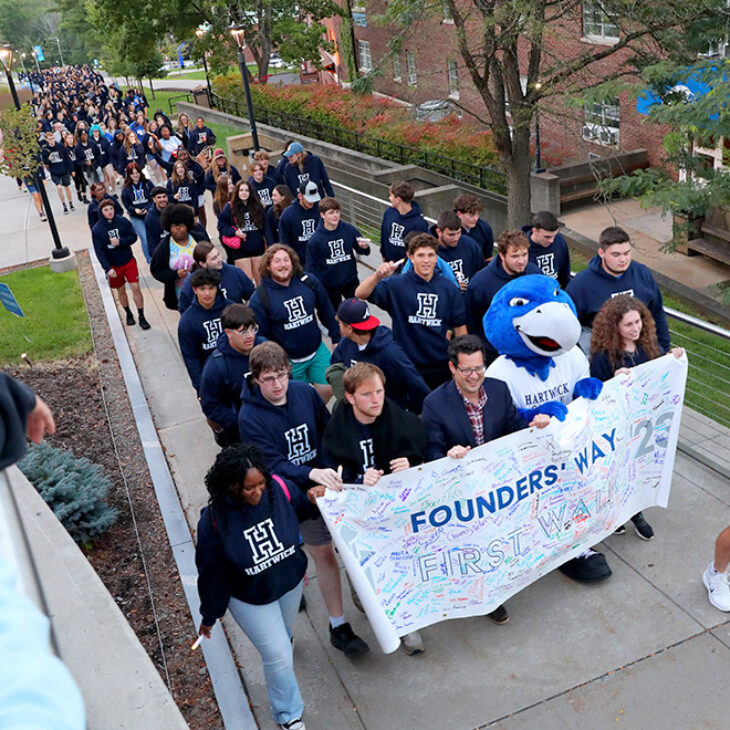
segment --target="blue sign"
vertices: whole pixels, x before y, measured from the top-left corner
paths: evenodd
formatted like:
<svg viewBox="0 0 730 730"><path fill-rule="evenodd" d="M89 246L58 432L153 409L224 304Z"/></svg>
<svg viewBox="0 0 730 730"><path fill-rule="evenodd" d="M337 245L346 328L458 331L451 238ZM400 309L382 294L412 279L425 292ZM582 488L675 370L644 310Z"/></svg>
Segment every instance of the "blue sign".
<svg viewBox="0 0 730 730"><path fill-rule="evenodd" d="M353 11L352 16L353 24L357 26L367 27L367 18L366 13L362 12L357 12Z"/></svg>
<svg viewBox="0 0 730 730"><path fill-rule="evenodd" d="M45 60L43 50L41 45L35 45L37 46L33 46L33 51L36 59L40 62Z"/></svg>
<svg viewBox="0 0 730 730"><path fill-rule="evenodd" d="M710 85L705 82L690 75L681 82L670 88L667 88L665 93L672 93L683 98L684 103L691 103L696 99L708 93L711 89ZM660 96L648 90L645 90L637 96L637 112L647 116L654 105L663 103ZM717 118L717 115L711 115L711 118Z"/></svg>
<svg viewBox="0 0 730 730"><path fill-rule="evenodd" d="M8 286L4 283L0 282L0 302L6 309L6 310L15 315L21 317L25 316L17 300Z"/></svg>

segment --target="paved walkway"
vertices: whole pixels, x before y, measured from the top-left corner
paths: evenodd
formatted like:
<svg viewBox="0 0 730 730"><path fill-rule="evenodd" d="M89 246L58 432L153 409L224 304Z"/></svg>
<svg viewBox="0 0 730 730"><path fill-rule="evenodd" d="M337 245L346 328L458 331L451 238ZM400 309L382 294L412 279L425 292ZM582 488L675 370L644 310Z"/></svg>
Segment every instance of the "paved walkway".
<svg viewBox="0 0 730 730"><path fill-rule="evenodd" d="M730 520L730 490L726 479L680 452L677 457L670 508L649 510L648 517L658 536L650 543L641 542L632 532L608 538L602 546L615 573L609 581L594 587L577 586L554 571L508 601L512 622L500 628L481 618L445 622L422 631L428 652L415 657L382 654L365 618L356 611L346 595L346 614L374 651L354 664L329 645L326 614L312 570L306 594L309 608L295 623L295 659L310 728L407 728L609 728L620 724L632 728L726 727L730 704L726 686L730 654L730 617L709 605L700 575L711 556L714 537ZM201 480L216 450L184 370L176 340L177 315L162 306L162 288L140 264L150 331L127 327L128 339L191 528L207 498ZM263 729L271 727L259 657L239 630L228 621L227 627L243 673L257 720ZM0 205L7 228L2 253L7 264L28 261L22 211L12 181L0 177ZM84 247L89 235L78 214L59 219L64 242L73 247ZM46 231L34 230L32 250L50 251L50 237ZM728 435L707 421L702 439L714 440Z"/></svg>

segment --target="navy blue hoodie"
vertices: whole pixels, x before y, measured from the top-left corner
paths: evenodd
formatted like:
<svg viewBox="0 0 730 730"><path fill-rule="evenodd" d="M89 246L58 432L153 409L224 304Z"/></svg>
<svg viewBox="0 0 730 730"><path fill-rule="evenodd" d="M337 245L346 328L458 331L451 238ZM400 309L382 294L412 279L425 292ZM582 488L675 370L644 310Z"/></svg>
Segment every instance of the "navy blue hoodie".
<svg viewBox="0 0 730 730"><path fill-rule="evenodd" d="M327 329L333 342L338 342L340 338L339 327L335 319L333 308L325 290L317 279L311 275L307 275L314 288L298 278L293 278L288 286L281 285L268 277L263 278L260 286L265 287L269 297L269 308L264 305L257 290L252 296L249 303L256 316L262 336L281 345L292 359L304 358L313 354L322 342L322 336L315 313L319 315L319 319Z"/></svg>
<svg viewBox="0 0 730 730"><path fill-rule="evenodd" d="M225 428L238 430L238 415L241 405L241 393L245 376L249 371L249 355L243 354L231 347L226 332L219 335L215 350L206 361L201 375L199 392L203 411L206 417ZM254 346L264 342L264 338L257 336L254 341Z"/></svg>
<svg viewBox="0 0 730 730"><path fill-rule="evenodd" d="M73 167L69 157L67 147L59 143L55 143L53 146L46 144L41 147L43 161L48 167L51 175L61 177L68 174L72 171Z"/></svg>
<svg viewBox="0 0 730 730"><path fill-rule="evenodd" d="M188 134L188 150L192 157L197 157L206 146L213 146L217 138L213 131L208 127L204 125L201 131L196 125Z"/></svg>
<svg viewBox="0 0 730 730"><path fill-rule="evenodd" d="M421 214L420 206L412 200L410 211L402 215L392 206L385 211L381 225L381 235L380 239L381 255L384 261L398 261L406 256L405 238L410 231L428 232L429 228L428 224Z"/></svg>
<svg viewBox="0 0 730 730"><path fill-rule="evenodd" d="M92 239L95 252L100 263L105 272L113 268L125 265L133 258L132 249L132 244L137 240L137 236L130 222L122 216L116 215L110 222L103 218L92 228Z"/></svg>
<svg viewBox="0 0 730 730"><path fill-rule="evenodd" d="M258 194L261 204L266 211L273 203L271 196L271 193L276 185L276 183L271 177L264 176L261 182L256 182L252 175L248 180L251 185L255 188Z"/></svg>
<svg viewBox="0 0 730 730"><path fill-rule="evenodd" d="M474 228L469 229L462 223L462 231L478 243L481 249L484 259L491 259L496 253L494 250L494 238L491 226L485 221L478 218Z"/></svg>
<svg viewBox="0 0 730 730"><path fill-rule="evenodd" d="M468 284L471 278L484 267L484 259L482 251L476 241L466 234L462 233L456 246L445 246L440 244L438 250L438 256L450 266L458 282L464 281ZM434 237L438 238L435 225L428 230Z"/></svg>
<svg viewBox="0 0 730 730"><path fill-rule="evenodd" d="M81 168L86 170L90 170L100 166L101 153L96 143L89 139L86 144L80 141L76 144L76 156Z"/></svg>
<svg viewBox="0 0 730 730"><path fill-rule="evenodd" d="M242 270L236 266L223 263L222 268L219 272L221 276L220 290L224 298L234 303L247 302L255 290L254 284ZM178 311L182 314L190 305L195 298L190 281L190 277L186 277L180 292L178 303Z"/></svg>
<svg viewBox="0 0 730 730"><path fill-rule="evenodd" d="M181 317L178 326L178 339L182 355L193 386L197 392L200 386L200 379L205 362L215 348L222 329L220 318L224 308L231 303L218 293L214 304L208 311L200 305L196 298Z"/></svg>
<svg viewBox="0 0 730 730"><path fill-rule="evenodd" d="M442 276L436 275L428 282L416 274L412 269L400 275L394 275L379 282L370 296L370 301L389 312L392 318L394 336L412 362L418 367L448 362L446 331L465 325L466 319L464 300L458 288Z"/></svg>
<svg viewBox="0 0 730 730"><path fill-rule="evenodd" d="M293 248L298 254L303 267L306 266L307 243L315 231L321 219L316 203L310 210L304 209L298 200L296 200L283 211L279 221L279 242L286 244Z"/></svg>
<svg viewBox="0 0 730 730"><path fill-rule="evenodd" d="M633 260L625 273L618 277L605 272L601 265L601 258L597 254L588 263L588 268L578 274L569 284L566 291L574 301L581 324L591 328L596 314L607 300L619 294L630 294L644 303L655 319L658 342L664 353L670 348L670 337L666 316L664 312L662 295L650 270L642 264Z"/></svg>
<svg viewBox="0 0 730 730"><path fill-rule="evenodd" d="M321 219L318 227L307 243L307 270L314 274L325 287L335 289L358 282L356 253L366 255L370 253L370 248L362 249L358 246L356 239L363 236L359 230L350 224L340 221L334 231L329 231L324 227L324 223Z"/></svg>
<svg viewBox="0 0 730 730"><path fill-rule="evenodd" d="M311 181L317 184L318 189L320 196L336 197L331 184L325 167L320 158L308 152L307 151L303 171L298 164L294 165L289 162L284 166L281 173L283 181L292 191L296 192L302 183Z"/></svg>
<svg viewBox="0 0 730 730"><path fill-rule="evenodd" d="M166 233L162 226L161 221L162 211L158 210L156 206L152 203L145 218L145 226L149 255L152 256L157 246Z"/></svg>
<svg viewBox="0 0 730 730"><path fill-rule="evenodd" d="M508 274L504 269L500 258L497 254L485 268L480 271L470 282L466 293L467 327L470 334L478 335L485 343L489 352L496 352L487 339L484 333L482 320L491 303L493 297L505 284L521 275L542 273L536 265L528 261L525 271L519 275Z"/></svg>
<svg viewBox="0 0 730 730"><path fill-rule="evenodd" d="M419 413L423 400L431 391L419 372L398 343L394 340L392 332L388 327L381 325L376 328L367 345L362 350L353 340L343 337L331 355L331 364L343 363L348 369L359 362L367 362L377 365L384 373L386 380L386 395L401 407Z"/></svg>
<svg viewBox="0 0 730 730"><path fill-rule="evenodd" d="M197 211L198 207L198 196L204 192L204 188L198 185L192 172L188 170L188 179L178 184L173 183L172 179L168 179L166 186L168 197L170 203L183 203L188 205ZM178 198L173 197L177 194L179 194Z"/></svg>
<svg viewBox="0 0 730 730"><path fill-rule="evenodd" d="M204 188L214 193L215 193L217 182L214 176L212 168L209 168L206 173L204 180ZM236 167L229 163L229 170L231 179L235 185L241 180L241 176ZM212 162L211 165L218 163Z"/></svg>
<svg viewBox="0 0 730 730"><path fill-rule="evenodd" d="M136 213L135 209L141 209L147 211L154 205L150 197L150 193L153 188L151 181L145 179L137 184L125 185L122 189L121 194L122 202L130 217L137 218L143 220L146 218L146 214L140 215Z"/></svg>
<svg viewBox="0 0 730 730"><path fill-rule="evenodd" d="M240 251L244 252L249 256L259 256L265 251L265 243L263 235L263 227L264 213L261 214L261 228L256 227L249 210L245 211L243 219L238 219L234 213L231 202L225 205L218 218L217 227L220 237L235 237L239 228L246 232L246 239L240 241Z"/></svg>
<svg viewBox="0 0 730 730"><path fill-rule="evenodd" d="M102 216L99 211L99 205L101 201L98 201L94 198L92 198L87 208L87 220L89 227L93 230L94 226L100 221ZM124 212L116 196L105 193L102 199L111 199L114 203L115 216L116 215L123 217Z"/></svg>
<svg viewBox="0 0 730 730"><path fill-rule="evenodd" d="M530 242L529 261L537 265L543 274L557 280L561 288L565 289L570 281L571 270L569 249L566 241L562 234L557 233L552 243L546 247L534 242L531 237L532 225L525 225L521 230L526 233Z"/></svg>
<svg viewBox="0 0 730 730"><path fill-rule="evenodd" d="M311 468L322 468L321 439L330 416L322 399L313 387L303 382L290 380L288 385L287 402L281 406L273 405L262 396L259 387L254 384L250 375L244 382L241 395L243 403L238 418L239 433L242 441L255 443L263 450L271 471L293 481L304 491L312 486L308 476Z"/></svg>
<svg viewBox="0 0 730 730"><path fill-rule="evenodd" d="M258 505L253 506L238 501L228 495L216 505L203 508L198 524L196 555L201 616L204 625L211 626L226 613L231 597L253 605L272 604L300 583L306 570L307 558L300 545L299 534L299 521L315 516L315 509L303 494L291 484L287 484L289 499L277 481L271 479Z"/></svg>

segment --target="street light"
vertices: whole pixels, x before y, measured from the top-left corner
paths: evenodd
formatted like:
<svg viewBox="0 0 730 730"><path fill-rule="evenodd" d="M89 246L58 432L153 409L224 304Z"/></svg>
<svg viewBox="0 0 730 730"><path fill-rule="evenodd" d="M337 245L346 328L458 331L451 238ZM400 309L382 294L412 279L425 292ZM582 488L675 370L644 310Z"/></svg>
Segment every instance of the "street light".
<svg viewBox="0 0 730 730"><path fill-rule="evenodd" d="M245 30L243 26L239 25L231 25L230 32L238 47L238 62L243 82L247 105L251 132L254 149L256 152L260 148L256 126L252 100L250 90L247 67L244 53L245 43L244 34Z"/></svg>
<svg viewBox="0 0 730 730"><path fill-rule="evenodd" d="M206 56L208 56L204 48L203 50L203 62L206 80L208 101L208 105L212 108L212 95L210 83L209 74ZM206 34L206 30L202 28L198 28L196 31L196 35L200 41Z"/></svg>
<svg viewBox="0 0 730 730"><path fill-rule="evenodd" d="M535 107L535 124L536 158L536 172L540 172L542 168L541 161L541 146L540 137L539 114L539 106L536 100ZM543 85L539 81L534 84L535 90L540 91Z"/></svg>
<svg viewBox="0 0 730 730"><path fill-rule="evenodd" d="M29 75L25 66L24 61L27 55L26 53L18 53L23 71L23 72L28 80L32 96L35 93L31 76Z"/></svg>
<svg viewBox="0 0 730 730"><path fill-rule="evenodd" d="M34 171L30 171L33 181L41 196L44 209L46 213L54 244L54 248L51 253L53 258L57 260L66 258L70 256L68 248L62 245L45 187L43 178L40 171L40 161L39 166ZM13 50L8 46L4 46L0 48L0 63L5 71L16 110L20 110L21 106L11 73Z"/></svg>

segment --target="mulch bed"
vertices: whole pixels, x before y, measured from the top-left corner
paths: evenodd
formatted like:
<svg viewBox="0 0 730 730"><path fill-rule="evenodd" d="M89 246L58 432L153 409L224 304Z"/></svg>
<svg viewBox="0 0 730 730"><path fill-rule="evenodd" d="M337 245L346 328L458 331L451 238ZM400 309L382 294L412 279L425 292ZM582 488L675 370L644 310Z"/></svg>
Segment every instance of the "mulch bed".
<svg viewBox="0 0 730 730"><path fill-rule="evenodd" d="M110 504L119 510L119 521L86 552L87 557L112 595L154 663L191 728L210 729L223 727L203 656L189 648L196 631L191 618L150 478L98 289L87 252L77 253L80 276L92 327L95 354L9 372L29 385L52 407L58 432L47 440L54 446L71 450L78 457L85 457L103 467L113 484L109 497ZM153 621L152 600L157 613L158 625ZM127 495L125 477L131 499Z"/></svg>

